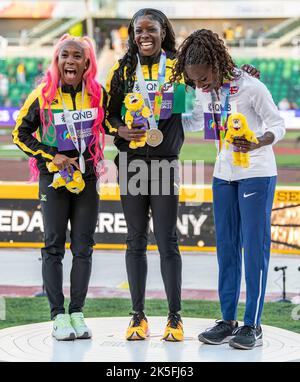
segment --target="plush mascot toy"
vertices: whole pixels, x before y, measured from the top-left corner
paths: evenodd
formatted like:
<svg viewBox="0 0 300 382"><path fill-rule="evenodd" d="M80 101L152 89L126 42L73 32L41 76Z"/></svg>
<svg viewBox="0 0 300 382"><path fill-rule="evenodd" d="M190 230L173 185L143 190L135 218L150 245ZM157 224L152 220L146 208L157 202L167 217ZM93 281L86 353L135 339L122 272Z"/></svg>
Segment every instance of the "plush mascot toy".
<svg viewBox="0 0 300 382"><path fill-rule="evenodd" d="M227 124L227 131L225 137L226 144L226 148L231 144L236 137L241 137L245 139L250 142L259 143L254 132L249 129L246 117L240 113L234 113L229 116ZM241 152L238 148L234 146L232 155L233 157L233 165L240 166L245 168L249 167L249 153L245 153Z"/></svg>
<svg viewBox="0 0 300 382"><path fill-rule="evenodd" d="M57 167L52 163L54 162L48 162L47 167L49 172L55 172L53 179L53 182L49 185L56 189L60 187L66 187L69 192L73 193L78 194L84 189L85 185L81 172L78 170L74 170L73 166L71 166L71 173L69 173L67 168L59 171Z"/></svg>
<svg viewBox="0 0 300 382"><path fill-rule="evenodd" d="M151 113L150 109L146 106L145 107L144 101L141 94L137 93L128 93L125 98L124 102L126 107L125 122L129 129L131 129L133 124L142 124L143 126L138 129L147 130L148 128L148 118ZM130 148L135 149L139 147L143 147L146 142L146 136L139 141L131 141L129 145Z"/></svg>

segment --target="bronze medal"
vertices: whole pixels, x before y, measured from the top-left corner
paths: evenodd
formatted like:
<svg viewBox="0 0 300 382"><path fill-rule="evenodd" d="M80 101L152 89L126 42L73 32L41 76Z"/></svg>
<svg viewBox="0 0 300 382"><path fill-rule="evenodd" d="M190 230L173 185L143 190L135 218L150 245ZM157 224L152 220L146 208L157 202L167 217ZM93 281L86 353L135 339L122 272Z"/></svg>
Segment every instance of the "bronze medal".
<svg viewBox="0 0 300 382"><path fill-rule="evenodd" d="M163 135L161 131L159 129L155 128L149 128L151 129L147 130L147 137L146 141L149 146L155 147L161 144L163 140Z"/></svg>

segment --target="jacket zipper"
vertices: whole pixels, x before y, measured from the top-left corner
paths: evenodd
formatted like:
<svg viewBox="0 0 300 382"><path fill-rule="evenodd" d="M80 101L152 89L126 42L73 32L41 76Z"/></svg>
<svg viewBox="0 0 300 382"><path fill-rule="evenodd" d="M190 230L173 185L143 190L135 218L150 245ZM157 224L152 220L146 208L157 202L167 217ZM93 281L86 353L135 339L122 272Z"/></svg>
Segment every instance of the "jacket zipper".
<svg viewBox="0 0 300 382"><path fill-rule="evenodd" d="M71 96L74 110L76 110L76 94L78 93L74 92L76 93L71 92Z"/></svg>

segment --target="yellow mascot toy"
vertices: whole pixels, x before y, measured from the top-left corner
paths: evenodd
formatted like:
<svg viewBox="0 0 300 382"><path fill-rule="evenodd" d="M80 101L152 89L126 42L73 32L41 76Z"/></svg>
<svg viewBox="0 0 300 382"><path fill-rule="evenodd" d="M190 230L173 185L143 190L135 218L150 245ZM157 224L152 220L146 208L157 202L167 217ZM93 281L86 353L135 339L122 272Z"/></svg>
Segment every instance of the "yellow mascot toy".
<svg viewBox="0 0 300 382"><path fill-rule="evenodd" d="M144 101L141 94L137 93L128 93L125 98L124 102L126 107L125 122L129 129L131 129L133 124L137 124L144 125L138 128L146 131L148 128L148 119L151 113L150 109L146 105L145 107ZM129 145L130 149L135 149L139 147L143 147L146 142L146 136L139 141L131 141Z"/></svg>
<svg viewBox="0 0 300 382"><path fill-rule="evenodd" d="M69 192L73 193L78 194L84 189L85 185L81 172L78 170L74 170L73 166L71 166L71 173L68 172L68 169L66 169L59 171L57 167L55 166L53 162L51 162L47 163L48 172L55 172L53 179L53 181L50 186L51 186L56 189L60 187L66 187Z"/></svg>
<svg viewBox="0 0 300 382"><path fill-rule="evenodd" d="M240 113L234 113L229 116L227 124L227 131L225 137L226 144L226 148L233 142L234 138L238 137L243 138L250 142L259 143L254 132L249 129L246 117ZM232 154L233 158L233 166L240 166L244 168L249 167L249 153L240 152L238 148L234 146Z"/></svg>

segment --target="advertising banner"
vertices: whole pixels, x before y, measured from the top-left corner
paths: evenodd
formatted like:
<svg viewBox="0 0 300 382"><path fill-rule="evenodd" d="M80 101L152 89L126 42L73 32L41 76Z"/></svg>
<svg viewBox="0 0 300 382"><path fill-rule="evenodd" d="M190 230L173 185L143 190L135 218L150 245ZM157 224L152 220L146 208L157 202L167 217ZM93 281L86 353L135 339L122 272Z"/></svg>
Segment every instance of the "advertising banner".
<svg viewBox="0 0 300 382"><path fill-rule="evenodd" d="M10 108L0 107L0 127L11 127L15 126L16 121L18 113L19 113L19 108Z"/></svg>
<svg viewBox="0 0 300 382"><path fill-rule="evenodd" d="M42 247L44 233L40 202L37 198L38 194L37 185L12 185L7 183L0 185L0 247ZM195 188L191 189L187 187L181 189L180 201L177 225L179 244L182 250L202 251L200 250L215 251L215 237L211 188L207 186L199 187L199 193L195 193ZM273 252L288 253L300 253L300 187L286 188L277 187L273 206L271 231ZM109 192L102 188L98 221L95 236L96 248L125 248L127 229L119 198L117 187L112 185ZM151 219L150 223L149 248L154 250L156 245Z"/></svg>
<svg viewBox="0 0 300 382"><path fill-rule="evenodd" d="M45 18L58 17L62 18L67 16L72 17L79 14L78 11L84 12L85 8L85 2L82 0L76 1L77 3L74 8L74 1L42 0L44 1L28 0L6 0L0 2L0 18L32 18L41 19Z"/></svg>

